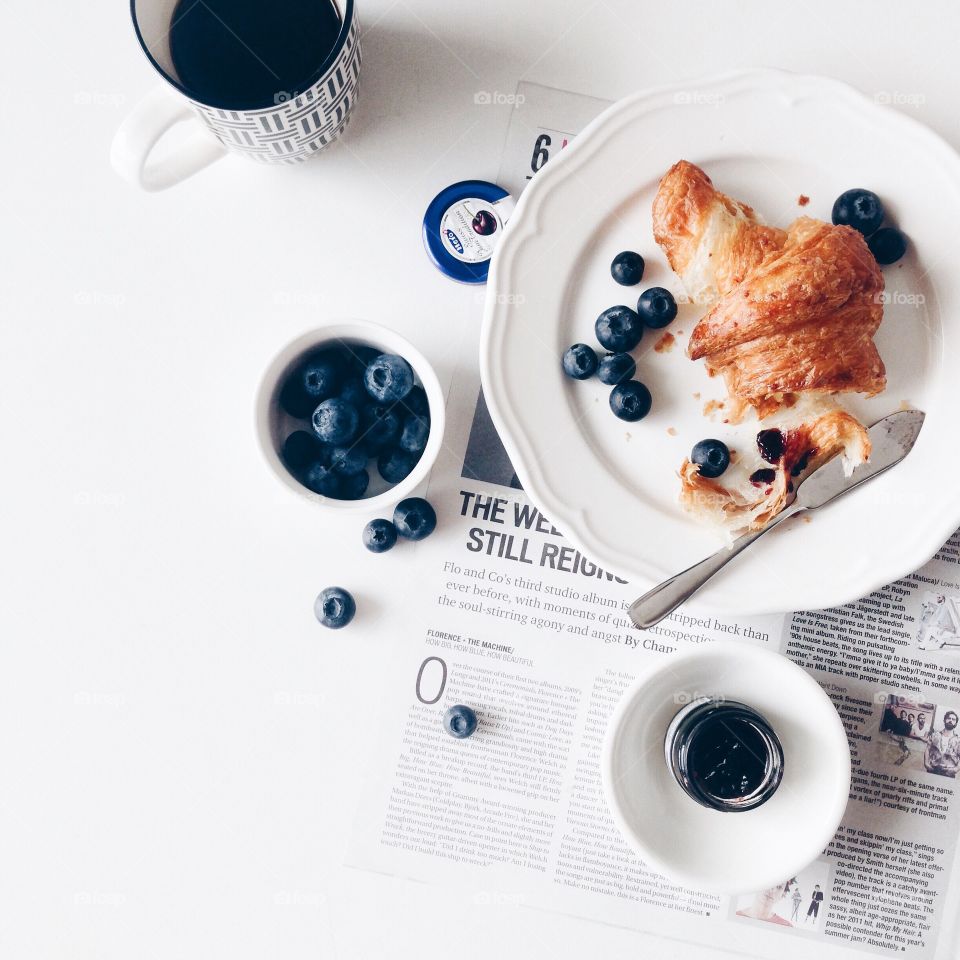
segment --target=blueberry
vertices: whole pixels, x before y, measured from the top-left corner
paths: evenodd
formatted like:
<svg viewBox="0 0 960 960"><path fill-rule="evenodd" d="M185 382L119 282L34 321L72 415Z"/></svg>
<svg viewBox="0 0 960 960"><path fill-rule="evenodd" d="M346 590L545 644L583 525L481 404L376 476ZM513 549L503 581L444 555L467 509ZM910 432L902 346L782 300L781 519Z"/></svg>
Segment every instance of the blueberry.
<svg viewBox="0 0 960 960"><path fill-rule="evenodd" d="M373 553L382 553L391 549L396 543L398 536L396 528L392 522L385 519L379 518L370 521L363 530L362 539L364 546Z"/></svg>
<svg viewBox="0 0 960 960"><path fill-rule="evenodd" d="M361 374L346 379L342 385L338 395L342 399L355 406L359 411L370 399L363 382Z"/></svg>
<svg viewBox="0 0 960 960"><path fill-rule="evenodd" d="M420 459L420 454L410 453L398 448L382 452L378 458L377 465L380 474L387 483L396 484L406 478Z"/></svg>
<svg viewBox="0 0 960 960"><path fill-rule="evenodd" d="M329 465L318 460L308 468L303 479L304 484L313 492L326 497L341 499L342 494L341 487L341 477L333 471Z"/></svg>
<svg viewBox="0 0 960 960"><path fill-rule="evenodd" d="M430 423L427 418L413 414L409 414L404 419L399 441L399 448L407 453L420 454L425 449L430 431Z"/></svg>
<svg viewBox="0 0 960 960"><path fill-rule="evenodd" d="M623 305L618 305L603 311L597 319L595 325L595 332L598 340L603 347L612 352L627 352L635 348L640 341L643 333L643 326L636 312Z"/></svg>
<svg viewBox="0 0 960 960"><path fill-rule="evenodd" d="M367 391L373 399L379 402L393 404L403 399L413 387L413 372L406 360L399 356L390 354L381 354L367 366L364 375L364 381Z"/></svg>
<svg viewBox="0 0 960 960"><path fill-rule="evenodd" d="M359 426L359 414L355 406L339 398L330 398L319 404L313 413L312 424L315 432L322 441L338 445L348 444L356 436Z"/></svg>
<svg viewBox="0 0 960 960"><path fill-rule="evenodd" d="M614 385L632 378L636 371L636 362L629 353L613 353L607 355L600 360L597 375L601 382L607 385Z"/></svg>
<svg viewBox="0 0 960 960"><path fill-rule="evenodd" d="M623 420L632 422L641 420L649 413L652 403L652 397L646 386L640 382L633 380L629 380L615 386L611 392L609 401L611 409L617 417Z"/></svg>
<svg viewBox="0 0 960 960"><path fill-rule="evenodd" d="M443 717L443 726L447 733L458 739L463 739L472 735L477 728L478 720L476 713L471 707L464 705L455 705L446 710Z"/></svg>
<svg viewBox="0 0 960 960"><path fill-rule="evenodd" d="M330 466L335 473L345 476L356 474L365 469L368 459L365 452L359 446L355 445L350 447L333 447L330 451Z"/></svg>
<svg viewBox="0 0 960 960"><path fill-rule="evenodd" d="M365 468L356 473L348 475L341 475L339 478L339 498L347 500L357 500L362 498L366 492L369 484L369 473Z"/></svg>
<svg viewBox="0 0 960 960"><path fill-rule="evenodd" d="M877 230L867 241L867 245L879 264L884 265L892 264L901 258L906 251L907 243L907 238L902 232L895 228L888 227Z"/></svg>
<svg viewBox="0 0 960 960"><path fill-rule="evenodd" d="M674 296L667 289L660 287L652 287L642 293L638 299L637 312L645 325L655 329L665 327L677 316L677 306Z"/></svg>
<svg viewBox="0 0 960 960"><path fill-rule="evenodd" d="M626 286L632 286L638 284L642 280L645 264L643 257L632 251L623 251L614 258L611 265L611 275L618 284Z"/></svg>
<svg viewBox="0 0 960 960"><path fill-rule="evenodd" d="M286 382L281 392L280 401L284 409L293 416L304 417L322 401L334 396L338 391L342 375L342 357L332 350L326 350L311 357L293 372Z"/></svg>
<svg viewBox="0 0 960 960"><path fill-rule="evenodd" d="M597 371L598 359L595 351L587 345L582 343L577 343L567 348L562 357L562 367L565 374L572 378L580 380L588 379Z"/></svg>
<svg viewBox="0 0 960 960"><path fill-rule="evenodd" d="M401 501L395 508L393 520L398 533L402 537L413 540L421 540L430 535L435 529L437 520L434 509L427 500L419 497L411 497Z"/></svg>
<svg viewBox="0 0 960 960"><path fill-rule="evenodd" d="M846 191L837 198L832 208L832 222L837 225L847 225L868 236L879 228L884 218L884 210L879 197L871 191L860 188L854 188Z"/></svg>
<svg viewBox="0 0 960 960"><path fill-rule="evenodd" d="M699 474L706 478L715 478L724 473L730 462L730 455L728 447L722 441L715 439L705 439L700 441L693 447L690 457L691 462L699 466Z"/></svg>
<svg viewBox="0 0 960 960"><path fill-rule="evenodd" d="M314 434L299 429L288 436L284 442L281 453L283 461L291 470L296 471L301 469L325 456L327 451Z"/></svg>
<svg viewBox="0 0 960 960"><path fill-rule="evenodd" d="M367 366L382 353L375 348L361 345L346 346L346 349L350 357L350 367L362 377Z"/></svg>
<svg viewBox="0 0 960 960"><path fill-rule="evenodd" d="M425 390L420 386L414 386L402 402L405 409L414 414L429 418L430 414L429 402Z"/></svg>
<svg viewBox="0 0 960 960"><path fill-rule="evenodd" d="M352 620L356 612L356 604L352 595L344 587L327 587L319 593L314 604L314 612L317 619L323 626L332 629L340 629L348 625Z"/></svg>
<svg viewBox="0 0 960 960"><path fill-rule="evenodd" d="M366 451L371 455L375 455L387 447L395 443L400 434L401 428L401 420L399 412L384 406L369 403L362 409L361 420L361 441Z"/></svg>
<svg viewBox="0 0 960 960"><path fill-rule="evenodd" d="M292 416L299 419L309 417L316 405L315 401L304 393L295 379L291 378L284 383L279 395L279 402L282 409Z"/></svg>

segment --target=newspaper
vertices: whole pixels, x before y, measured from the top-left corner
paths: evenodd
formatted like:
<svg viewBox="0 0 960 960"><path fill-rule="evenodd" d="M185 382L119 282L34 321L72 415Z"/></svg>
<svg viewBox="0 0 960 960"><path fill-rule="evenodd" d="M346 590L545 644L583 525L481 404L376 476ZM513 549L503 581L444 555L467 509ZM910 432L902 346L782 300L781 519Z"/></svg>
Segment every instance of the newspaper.
<svg viewBox="0 0 960 960"><path fill-rule="evenodd" d="M633 630L625 611L637 591L594 564L561 536L524 495L483 403L472 341L448 399L448 436L427 492L439 515L438 532L416 548L418 593L410 602L421 618L401 637L385 697L382 737L352 838L350 864L431 882L454 882L478 903L505 902L552 910L759 956L808 957L813 943L821 957L893 954L914 960L952 956L958 899L954 862L960 804L955 777L960 765L960 733L954 729L960 709L960 538L954 537L922 570L855 603L829 611L734 619L680 610L650 631ZM626 686L663 656L724 636L780 651L808 670L832 699L847 729L854 768L848 810L833 840L812 864L773 888L733 898L681 887L644 866L622 840L607 810L600 784L599 753L608 718ZM511 123L500 180L518 190L539 150L573 136L603 103L523 83L517 93L524 120ZM483 722L470 740L454 741L441 728L441 714L454 702L478 705Z"/></svg>

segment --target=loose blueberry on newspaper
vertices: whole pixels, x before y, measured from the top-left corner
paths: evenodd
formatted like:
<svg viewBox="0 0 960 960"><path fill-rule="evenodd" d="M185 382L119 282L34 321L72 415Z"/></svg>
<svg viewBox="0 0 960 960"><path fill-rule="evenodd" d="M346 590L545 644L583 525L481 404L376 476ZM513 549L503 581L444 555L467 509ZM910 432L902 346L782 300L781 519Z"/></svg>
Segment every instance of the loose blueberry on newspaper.
<svg viewBox="0 0 960 960"><path fill-rule="evenodd" d="M478 722L477 714L471 707L464 705L454 705L444 713L443 722L444 728L453 738L462 739L469 737L475 732Z"/></svg>

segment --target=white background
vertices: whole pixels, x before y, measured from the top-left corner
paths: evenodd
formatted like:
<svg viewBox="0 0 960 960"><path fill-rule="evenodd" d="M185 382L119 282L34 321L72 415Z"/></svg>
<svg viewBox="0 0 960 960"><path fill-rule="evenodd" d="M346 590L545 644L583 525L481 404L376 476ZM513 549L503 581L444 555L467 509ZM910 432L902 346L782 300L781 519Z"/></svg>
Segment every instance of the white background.
<svg viewBox="0 0 960 960"><path fill-rule="evenodd" d="M477 891L428 887L341 866L369 744L375 739L388 652L411 618L403 555L372 558L359 545L363 517L332 519L286 492L259 462L252 430L252 399L258 375L271 355L300 330L345 315L391 324L419 344L448 382L459 350L477 339L482 299L438 274L423 255L419 234L422 211L436 191L455 179L496 176L510 107L474 104L476 92L510 94L521 78L611 99L651 85L753 64L828 73L892 100L960 146L956 104L960 8L951 2L693 2L679 3L360 0L364 59L360 106L343 145L303 167L268 169L231 157L165 194L147 196L117 179L107 161L111 135L126 112L156 81L136 44L124 3L22 3L1 15L3 137L0 398L3 421L0 640L0 954L5 957L263 957L710 956L708 952L507 904L478 904ZM331 582L353 589L361 611L350 630L328 633L312 619L312 597Z"/></svg>

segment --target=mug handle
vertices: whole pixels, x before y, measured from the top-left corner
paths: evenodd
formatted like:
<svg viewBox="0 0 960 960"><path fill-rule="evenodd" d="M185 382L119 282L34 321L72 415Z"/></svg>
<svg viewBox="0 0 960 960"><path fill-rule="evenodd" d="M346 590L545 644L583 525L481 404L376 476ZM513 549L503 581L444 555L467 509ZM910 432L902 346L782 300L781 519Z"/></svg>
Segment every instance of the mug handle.
<svg viewBox="0 0 960 960"><path fill-rule="evenodd" d="M117 130L112 143L110 157L112 166L125 179L151 192L164 190L184 180L225 155L226 149L199 125L200 120L188 102L164 87L157 87L139 102ZM164 134L176 123L193 120L197 127L183 143L161 161L148 162L154 147Z"/></svg>

